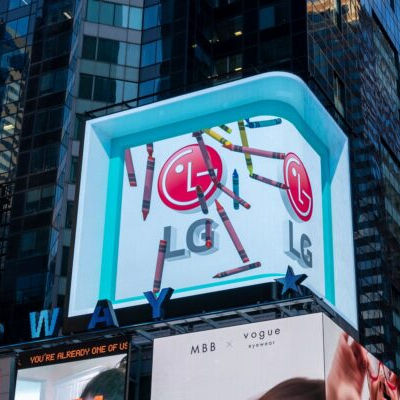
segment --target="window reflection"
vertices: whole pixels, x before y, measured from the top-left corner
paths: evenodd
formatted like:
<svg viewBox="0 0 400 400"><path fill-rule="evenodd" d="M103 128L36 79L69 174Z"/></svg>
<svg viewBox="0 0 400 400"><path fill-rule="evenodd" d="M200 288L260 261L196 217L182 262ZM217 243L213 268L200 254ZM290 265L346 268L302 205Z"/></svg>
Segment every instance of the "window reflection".
<svg viewBox="0 0 400 400"><path fill-rule="evenodd" d="M9 0L8 7L9 11L10 10L21 7L26 6L31 4L31 0Z"/></svg>
<svg viewBox="0 0 400 400"><path fill-rule="evenodd" d="M9 20L6 24L6 33L11 37L9 38L14 38L27 35L28 29L29 17L25 17L10 21Z"/></svg>
<svg viewBox="0 0 400 400"><path fill-rule="evenodd" d="M88 0L87 7L86 19L91 22L139 30L142 28L142 9L137 7L131 7L106 1L96 0Z"/></svg>

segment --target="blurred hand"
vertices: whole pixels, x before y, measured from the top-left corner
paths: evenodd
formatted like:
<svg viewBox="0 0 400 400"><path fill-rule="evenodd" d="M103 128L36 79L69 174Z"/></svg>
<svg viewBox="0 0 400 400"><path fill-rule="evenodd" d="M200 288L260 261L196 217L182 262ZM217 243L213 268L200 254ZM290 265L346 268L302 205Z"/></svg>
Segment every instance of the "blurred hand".
<svg viewBox="0 0 400 400"><path fill-rule="evenodd" d="M361 396L366 373L367 354L365 349L354 340L350 345L348 342L348 334L342 333L339 341L331 368L326 381L327 400L361 400Z"/></svg>

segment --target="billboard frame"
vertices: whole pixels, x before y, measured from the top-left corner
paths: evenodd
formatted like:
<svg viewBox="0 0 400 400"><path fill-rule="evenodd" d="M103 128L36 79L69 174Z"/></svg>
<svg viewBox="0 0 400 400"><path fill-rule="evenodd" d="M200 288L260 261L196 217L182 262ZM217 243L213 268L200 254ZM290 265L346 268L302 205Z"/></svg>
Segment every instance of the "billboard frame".
<svg viewBox="0 0 400 400"><path fill-rule="evenodd" d="M79 289L79 280L73 270L73 264L85 265L87 279L85 283L87 289L98 293L98 299L114 300L116 268L117 264L125 149L177 136L209 126L213 126L231 121L269 113L289 120L321 157L325 276L325 297L335 305L335 275L333 261L332 207L331 200L331 182L343 152L348 156L348 142L346 136L301 78L289 73L273 72L259 75L144 106L88 121L86 126L78 191L78 207L73 231L72 250L70 260L64 323L67 331L73 329L79 319L90 314L93 310L88 308L83 314L69 316L71 302L74 302L74 295ZM92 278L101 264L101 275L98 283ZM133 307L143 310L146 305Z"/></svg>

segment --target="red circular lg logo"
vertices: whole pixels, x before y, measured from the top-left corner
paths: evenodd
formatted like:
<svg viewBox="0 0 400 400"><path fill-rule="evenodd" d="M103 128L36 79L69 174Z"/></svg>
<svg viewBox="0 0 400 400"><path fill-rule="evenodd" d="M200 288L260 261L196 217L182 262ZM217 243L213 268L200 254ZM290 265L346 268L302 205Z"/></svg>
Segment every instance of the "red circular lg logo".
<svg viewBox="0 0 400 400"><path fill-rule="evenodd" d="M311 184L306 170L300 158L295 153L288 153L285 158L284 163L284 175L285 183L289 188L287 191L290 203L297 216L303 221L307 221L311 218L313 209L313 198Z"/></svg>
<svg viewBox="0 0 400 400"><path fill-rule="evenodd" d="M210 177L199 147L198 145L189 145L172 154L162 167L158 180L158 191L161 199L165 205L175 210L181 211L194 209L200 206L197 195L196 188L198 184L203 190L206 201L214 194L217 189ZM217 177L219 182L222 176L223 168L221 159L217 152L210 146L206 146L209 155Z"/></svg>

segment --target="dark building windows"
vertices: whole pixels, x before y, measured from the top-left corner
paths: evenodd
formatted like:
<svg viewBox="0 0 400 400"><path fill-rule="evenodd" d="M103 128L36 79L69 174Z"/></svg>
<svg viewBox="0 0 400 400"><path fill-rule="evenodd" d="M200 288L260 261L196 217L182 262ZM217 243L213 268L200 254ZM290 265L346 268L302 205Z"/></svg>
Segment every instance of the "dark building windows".
<svg viewBox="0 0 400 400"><path fill-rule="evenodd" d="M219 75L223 75L234 71L238 72L238 71L242 70L242 54L237 54L229 56L216 60L214 74Z"/></svg>
<svg viewBox="0 0 400 400"><path fill-rule="evenodd" d="M162 61L162 42L163 41L159 40L143 45L142 49L141 62L141 66L144 67L149 65L158 63Z"/></svg>
<svg viewBox="0 0 400 400"><path fill-rule="evenodd" d="M117 103L126 100L130 100L137 96L137 83L97 76L82 74L80 76L79 96L80 98L109 103Z"/></svg>
<svg viewBox="0 0 400 400"><path fill-rule="evenodd" d="M161 5L159 4L157 5L145 8L144 12L143 25L143 29L149 29L156 26L160 25L160 17Z"/></svg>
<svg viewBox="0 0 400 400"><path fill-rule="evenodd" d="M260 8L259 15L259 29L262 30L289 23L290 19L290 7L288 1L280 1L262 8Z"/></svg>
<svg viewBox="0 0 400 400"><path fill-rule="evenodd" d="M56 168L58 159L59 150L59 146L55 145L51 145L53 146L42 147L31 152L31 156L30 173L36 173L46 171L51 169Z"/></svg>
<svg viewBox="0 0 400 400"><path fill-rule="evenodd" d="M126 65L134 67L139 67L140 49L140 45L107 39L97 38L89 36L84 36L82 51L82 58L95 60L115 64Z"/></svg>
<svg viewBox="0 0 400 400"><path fill-rule="evenodd" d="M68 69L61 69L59 70L54 70L41 75L39 82L39 95L43 95L48 94L54 92L65 90L67 81L67 77Z"/></svg>
<svg viewBox="0 0 400 400"><path fill-rule="evenodd" d="M85 99L91 99L92 97L93 83L93 76L84 74L80 74L79 96L79 97Z"/></svg>
<svg viewBox="0 0 400 400"><path fill-rule="evenodd" d="M43 211L49 209L53 206L53 202L55 193L55 189L54 186L49 186L27 191L25 197L25 214L29 214Z"/></svg>
<svg viewBox="0 0 400 400"><path fill-rule="evenodd" d="M82 52L82 58L91 59L96 59L96 55L97 37L85 36L83 37Z"/></svg>
<svg viewBox="0 0 400 400"><path fill-rule="evenodd" d="M137 7L131 7L105 1L97 0L88 0L87 11L86 17L88 21L108 25L139 30L142 28L142 9Z"/></svg>
<svg viewBox="0 0 400 400"><path fill-rule="evenodd" d="M126 48L126 44L123 42L118 42L113 40L105 39L99 39L98 44L97 56L97 60L110 63L121 64L125 64Z"/></svg>
<svg viewBox="0 0 400 400"><path fill-rule="evenodd" d="M26 257L44 253L48 250L49 229L41 229L24 232L20 237L19 248L19 253L20 257Z"/></svg>
<svg viewBox="0 0 400 400"><path fill-rule="evenodd" d="M280 62L289 60L292 53L290 37L285 35L285 36L272 39L264 40L260 45L259 51L260 57L260 62L267 64L272 64Z"/></svg>
<svg viewBox="0 0 400 400"><path fill-rule="evenodd" d="M334 103L336 108L342 116L344 116L345 96L345 88L343 83L336 73L334 75L333 91L334 89Z"/></svg>
<svg viewBox="0 0 400 400"><path fill-rule="evenodd" d="M60 34L52 36L46 39L43 43L43 54L42 52L43 59L58 57L68 52L70 48L70 34L65 32Z"/></svg>

